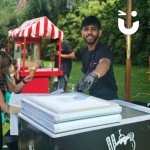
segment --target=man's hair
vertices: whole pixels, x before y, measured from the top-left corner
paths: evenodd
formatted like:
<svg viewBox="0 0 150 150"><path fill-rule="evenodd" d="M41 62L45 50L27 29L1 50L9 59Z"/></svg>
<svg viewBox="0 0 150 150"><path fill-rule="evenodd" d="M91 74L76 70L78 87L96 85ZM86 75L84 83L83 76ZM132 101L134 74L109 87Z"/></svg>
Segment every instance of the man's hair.
<svg viewBox="0 0 150 150"><path fill-rule="evenodd" d="M59 38L55 38L57 39L52 39L51 38L50 43L54 43L59 41Z"/></svg>
<svg viewBox="0 0 150 150"><path fill-rule="evenodd" d="M98 27L100 30L101 28L101 23L97 17L93 16L89 16L87 17L83 20L81 25L82 27L82 28L89 25L94 25Z"/></svg>

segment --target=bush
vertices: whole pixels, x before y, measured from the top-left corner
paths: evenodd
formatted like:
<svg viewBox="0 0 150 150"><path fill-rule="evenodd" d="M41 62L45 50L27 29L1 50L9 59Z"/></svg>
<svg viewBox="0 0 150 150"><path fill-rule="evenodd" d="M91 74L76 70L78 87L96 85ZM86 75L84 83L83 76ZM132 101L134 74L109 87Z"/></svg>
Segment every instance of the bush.
<svg viewBox="0 0 150 150"><path fill-rule="evenodd" d="M137 56L136 60L137 64L136 62L137 65L148 66L149 62L150 53L146 52L140 52Z"/></svg>

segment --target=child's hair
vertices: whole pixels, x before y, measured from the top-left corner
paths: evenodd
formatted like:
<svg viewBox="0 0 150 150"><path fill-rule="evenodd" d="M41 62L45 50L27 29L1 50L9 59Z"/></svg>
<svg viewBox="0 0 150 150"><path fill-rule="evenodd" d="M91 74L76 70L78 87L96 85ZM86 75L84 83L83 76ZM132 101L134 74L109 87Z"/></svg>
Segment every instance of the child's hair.
<svg viewBox="0 0 150 150"><path fill-rule="evenodd" d="M17 61L14 57L12 60L12 64L15 66L17 63Z"/></svg>
<svg viewBox="0 0 150 150"><path fill-rule="evenodd" d="M0 71L2 71L2 73L9 68L9 67L12 63L11 57L7 52L1 51L0 52Z"/></svg>
<svg viewBox="0 0 150 150"><path fill-rule="evenodd" d="M0 47L0 49L4 49L5 48L4 44L1 44Z"/></svg>

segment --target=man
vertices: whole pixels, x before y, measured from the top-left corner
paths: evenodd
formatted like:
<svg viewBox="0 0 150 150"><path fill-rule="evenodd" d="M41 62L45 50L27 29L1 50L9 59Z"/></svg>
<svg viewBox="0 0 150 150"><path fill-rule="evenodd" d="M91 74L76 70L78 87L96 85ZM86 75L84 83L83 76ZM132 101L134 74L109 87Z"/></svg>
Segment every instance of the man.
<svg viewBox="0 0 150 150"><path fill-rule="evenodd" d="M63 87L64 91L68 92L67 91L67 85L69 78L72 67L72 58L76 57L75 56L75 53L69 42L65 41L64 40L62 44L61 59L61 68L63 71L63 78L64 82ZM57 53L55 59L55 68L58 68L58 56L59 54L57 50ZM56 44L56 48L58 51L58 45L60 41L58 40L60 39L56 39L55 46Z"/></svg>
<svg viewBox="0 0 150 150"><path fill-rule="evenodd" d="M102 35L101 24L99 20L94 16L89 16L82 21L82 28L81 33L87 44L87 47L83 49L82 62L82 71L84 75L76 86L75 86L78 91L82 91L89 90L89 94L96 97L108 100L117 99L118 99L117 92L117 88L112 66L113 56L111 51L109 47L99 42L99 40Z"/></svg>

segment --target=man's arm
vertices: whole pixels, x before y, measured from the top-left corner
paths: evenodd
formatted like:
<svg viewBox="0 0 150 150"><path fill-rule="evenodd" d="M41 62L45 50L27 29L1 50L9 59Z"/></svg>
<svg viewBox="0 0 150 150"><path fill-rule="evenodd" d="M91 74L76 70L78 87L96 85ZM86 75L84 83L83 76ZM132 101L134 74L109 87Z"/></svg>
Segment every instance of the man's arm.
<svg viewBox="0 0 150 150"><path fill-rule="evenodd" d="M109 69L110 67L110 63L111 63L109 59L107 58L102 58L99 62L99 63L94 71L85 76L83 76L81 80L79 80L81 81L77 83L75 87L77 90L81 92L82 91L84 91L90 89L92 85L96 82L97 82L98 78L99 78L105 75Z"/></svg>
<svg viewBox="0 0 150 150"><path fill-rule="evenodd" d="M61 57L64 58L74 58L75 56L75 52L73 51L69 54L61 54Z"/></svg>
<svg viewBox="0 0 150 150"><path fill-rule="evenodd" d="M97 69L93 70L92 74L93 73L95 74L98 75L98 79L99 78L105 75L109 69L110 67L111 62L110 61L108 58L104 58L100 59L99 63L96 68Z"/></svg>

